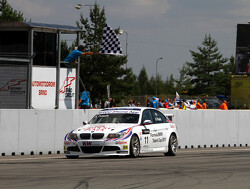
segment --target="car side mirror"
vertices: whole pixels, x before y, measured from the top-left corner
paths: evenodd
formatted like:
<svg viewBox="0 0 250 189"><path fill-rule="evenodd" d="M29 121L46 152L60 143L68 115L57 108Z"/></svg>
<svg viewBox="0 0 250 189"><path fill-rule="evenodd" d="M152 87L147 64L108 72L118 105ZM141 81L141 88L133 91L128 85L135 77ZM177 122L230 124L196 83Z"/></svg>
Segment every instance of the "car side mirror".
<svg viewBox="0 0 250 189"><path fill-rule="evenodd" d="M154 123L150 120L145 120L143 123L143 125L149 125Z"/></svg>
<svg viewBox="0 0 250 189"><path fill-rule="evenodd" d="M87 125L87 120L85 121L83 121L83 125Z"/></svg>

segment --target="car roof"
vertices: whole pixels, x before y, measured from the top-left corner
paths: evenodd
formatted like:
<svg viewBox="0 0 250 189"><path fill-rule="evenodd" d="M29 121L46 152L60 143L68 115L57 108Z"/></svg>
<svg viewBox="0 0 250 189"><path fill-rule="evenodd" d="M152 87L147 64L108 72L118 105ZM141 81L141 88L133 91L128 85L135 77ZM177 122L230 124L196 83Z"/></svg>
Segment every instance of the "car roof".
<svg viewBox="0 0 250 189"><path fill-rule="evenodd" d="M106 110L135 110L139 111L147 109L153 109L155 108L147 107L116 107L112 108L106 108L101 111Z"/></svg>

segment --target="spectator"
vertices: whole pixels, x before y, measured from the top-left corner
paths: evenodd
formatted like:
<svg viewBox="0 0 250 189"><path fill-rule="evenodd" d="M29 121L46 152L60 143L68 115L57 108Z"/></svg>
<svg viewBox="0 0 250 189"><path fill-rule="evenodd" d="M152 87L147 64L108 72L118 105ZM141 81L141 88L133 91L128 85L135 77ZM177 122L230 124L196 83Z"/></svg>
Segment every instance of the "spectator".
<svg viewBox="0 0 250 189"><path fill-rule="evenodd" d="M112 100L111 96L105 103L104 106L105 108L109 108L110 106L110 104Z"/></svg>
<svg viewBox="0 0 250 189"><path fill-rule="evenodd" d="M203 110L204 109L207 109L207 105L205 100L202 105Z"/></svg>
<svg viewBox="0 0 250 189"><path fill-rule="evenodd" d="M174 104L172 100L169 100L168 107L170 109L174 109L174 107L175 109Z"/></svg>
<svg viewBox="0 0 250 189"><path fill-rule="evenodd" d="M110 107L115 107L115 99L113 98L110 103Z"/></svg>
<svg viewBox="0 0 250 189"><path fill-rule="evenodd" d="M80 98L79 103L80 108L83 109L87 109L91 108L90 95L91 90L92 92L93 86L92 87L91 85L87 87L87 91L83 91Z"/></svg>
<svg viewBox="0 0 250 189"><path fill-rule="evenodd" d="M221 110L228 110L227 102L225 101L224 100L220 106Z"/></svg>
<svg viewBox="0 0 250 189"><path fill-rule="evenodd" d="M138 107L140 107L140 103L138 101L137 106Z"/></svg>
<svg viewBox="0 0 250 189"><path fill-rule="evenodd" d="M136 105L136 100L133 100L131 106L131 107L135 107Z"/></svg>
<svg viewBox="0 0 250 189"><path fill-rule="evenodd" d="M128 106L131 107L133 102L134 101L130 100L128 102Z"/></svg>
<svg viewBox="0 0 250 189"><path fill-rule="evenodd" d="M161 100L159 98L158 104L159 108L162 108L163 106L163 104Z"/></svg>
<svg viewBox="0 0 250 189"><path fill-rule="evenodd" d="M169 105L167 100L165 100L165 103L163 105L164 108L169 108Z"/></svg>
<svg viewBox="0 0 250 189"><path fill-rule="evenodd" d="M150 106L154 108L158 108L159 106L158 107L158 102L154 96L150 103Z"/></svg>
<svg viewBox="0 0 250 189"><path fill-rule="evenodd" d="M197 109L203 109L202 105L200 104L200 100L198 100L196 106Z"/></svg>

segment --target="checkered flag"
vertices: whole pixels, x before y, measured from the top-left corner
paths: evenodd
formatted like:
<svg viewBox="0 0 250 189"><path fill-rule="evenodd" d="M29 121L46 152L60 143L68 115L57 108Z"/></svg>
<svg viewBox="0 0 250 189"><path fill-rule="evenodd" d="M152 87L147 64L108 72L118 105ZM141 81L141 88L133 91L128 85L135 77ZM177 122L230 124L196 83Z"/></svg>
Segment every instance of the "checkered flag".
<svg viewBox="0 0 250 189"><path fill-rule="evenodd" d="M106 25L104 28L101 49L99 52L101 54L119 55L122 55L122 50L120 42L116 34L110 26Z"/></svg>

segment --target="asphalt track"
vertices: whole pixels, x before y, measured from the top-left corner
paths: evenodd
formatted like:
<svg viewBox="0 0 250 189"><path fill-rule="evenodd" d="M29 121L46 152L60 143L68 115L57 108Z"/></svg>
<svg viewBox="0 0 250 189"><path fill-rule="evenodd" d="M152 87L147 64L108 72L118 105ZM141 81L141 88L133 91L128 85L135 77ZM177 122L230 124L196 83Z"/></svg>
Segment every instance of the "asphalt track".
<svg viewBox="0 0 250 189"><path fill-rule="evenodd" d="M46 155L24 156L10 156L0 157L0 188L17 188L24 189L28 188L51 189L112 189L142 189L146 188L158 189L167 188L204 189L220 189L224 188L229 189L250 189L250 147L230 148L180 149L176 157L165 157L162 153L142 155L138 158L134 159L126 157L82 157L78 159L67 159L62 155Z"/></svg>

